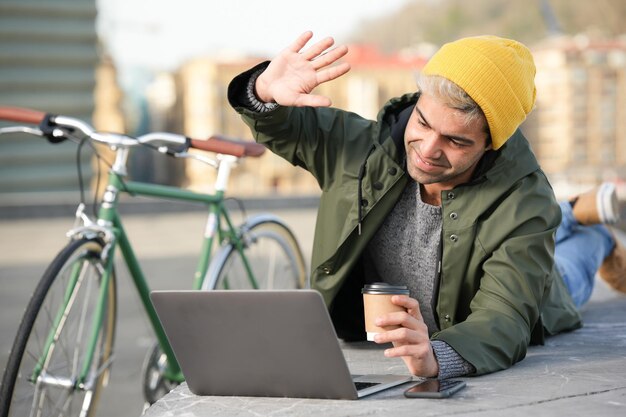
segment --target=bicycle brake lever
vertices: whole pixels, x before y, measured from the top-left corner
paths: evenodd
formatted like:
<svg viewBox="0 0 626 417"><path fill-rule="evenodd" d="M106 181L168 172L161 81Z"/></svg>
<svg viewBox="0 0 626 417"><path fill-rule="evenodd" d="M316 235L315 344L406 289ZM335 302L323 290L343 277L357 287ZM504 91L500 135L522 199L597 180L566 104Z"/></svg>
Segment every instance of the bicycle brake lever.
<svg viewBox="0 0 626 417"><path fill-rule="evenodd" d="M46 137L49 142L54 144L63 142L68 139L68 138L64 131L58 127L54 121L56 115L48 113L40 123L39 128L45 138Z"/></svg>
<svg viewBox="0 0 626 417"><path fill-rule="evenodd" d="M163 153L172 156L176 157L177 155L182 153L186 153L189 148L189 144L187 142L186 144L174 145L176 144L171 144L160 146L156 149L161 153Z"/></svg>
<svg viewBox="0 0 626 417"><path fill-rule="evenodd" d="M207 164L215 168L219 168L219 163L216 161L210 158L208 158L202 155L191 154L187 152L178 152L180 153L175 153L173 156L181 158L193 159Z"/></svg>

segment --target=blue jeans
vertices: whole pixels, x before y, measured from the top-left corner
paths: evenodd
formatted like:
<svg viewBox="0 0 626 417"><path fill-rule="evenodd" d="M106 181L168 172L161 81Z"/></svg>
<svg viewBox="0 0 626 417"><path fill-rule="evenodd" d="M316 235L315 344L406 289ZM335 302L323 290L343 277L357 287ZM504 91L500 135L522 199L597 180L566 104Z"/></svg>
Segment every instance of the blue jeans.
<svg viewBox="0 0 626 417"><path fill-rule="evenodd" d="M611 252L615 245L612 235L604 225L581 226L574 217L571 206L567 201L560 204L562 212L562 221L556 233L555 263L577 307L581 307L590 298L594 285L595 275L604 260Z"/></svg>

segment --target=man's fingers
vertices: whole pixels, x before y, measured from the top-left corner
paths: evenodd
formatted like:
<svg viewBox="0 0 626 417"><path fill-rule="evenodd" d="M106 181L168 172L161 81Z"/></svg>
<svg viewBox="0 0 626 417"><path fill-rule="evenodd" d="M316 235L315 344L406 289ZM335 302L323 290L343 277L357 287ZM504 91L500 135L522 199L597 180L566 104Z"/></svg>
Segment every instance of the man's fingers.
<svg viewBox="0 0 626 417"><path fill-rule="evenodd" d="M406 309L408 313L420 321L424 321L422 316L419 308L419 304L417 300L408 296L402 295L396 295L391 298L391 302Z"/></svg>
<svg viewBox="0 0 626 417"><path fill-rule="evenodd" d="M334 44L334 39L331 37L327 37L317 42L307 49L301 52L302 57L309 61L313 60L319 56Z"/></svg>
<svg viewBox="0 0 626 417"><path fill-rule="evenodd" d="M427 327L423 321L418 320L404 312L387 314L376 321L376 325L381 327L392 326L399 326L401 327L381 332L375 336L375 342L380 343L395 342L405 344L417 343L425 340L429 340Z"/></svg>
<svg viewBox="0 0 626 417"><path fill-rule="evenodd" d="M432 348L430 342L428 342L417 344L410 344L396 345L392 348L386 349L384 353L386 357L406 357L408 356L421 361L426 359L431 352Z"/></svg>
<svg viewBox="0 0 626 417"><path fill-rule="evenodd" d="M413 316L404 311L402 312L395 312L389 313L377 318L375 322L377 326L383 327L388 326L400 326L415 330L417 329L419 321Z"/></svg>
<svg viewBox="0 0 626 417"><path fill-rule="evenodd" d="M333 67L322 70L317 73L317 81L318 85L325 82L333 80L347 73L350 69L350 64L344 63Z"/></svg>
<svg viewBox="0 0 626 417"><path fill-rule="evenodd" d="M325 67L330 65L334 63L340 59L348 53L348 46L342 45L335 48L331 49L320 55L313 58L312 62L313 68L317 70Z"/></svg>
<svg viewBox="0 0 626 417"><path fill-rule="evenodd" d="M419 311L419 304L417 300L408 296L404 295L394 295L391 299L392 303L399 306L403 307L408 310L409 309L418 309Z"/></svg>
<svg viewBox="0 0 626 417"><path fill-rule="evenodd" d="M421 338L420 333L416 330L411 329L404 327L399 328L379 333L375 336L375 343L386 343L409 344L415 344L420 342Z"/></svg>
<svg viewBox="0 0 626 417"><path fill-rule="evenodd" d="M346 63L332 66L335 62L346 54L348 50L346 46L329 49L335 42L330 36L305 49L306 44L310 41L313 35L311 30L303 33L271 63L267 70L257 79L257 93L263 101L273 101L285 106L296 106L327 107L331 105L331 100L327 97L310 94L313 89L323 83L337 78L349 71L350 66Z"/></svg>
<svg viewBox="0 0 626 417"><path fill-rule="evenodd" d="M299 36L287 49L291 51L297 53L305 46L308 41L312 38L313 34L311 31L306 31Z"/></svg>

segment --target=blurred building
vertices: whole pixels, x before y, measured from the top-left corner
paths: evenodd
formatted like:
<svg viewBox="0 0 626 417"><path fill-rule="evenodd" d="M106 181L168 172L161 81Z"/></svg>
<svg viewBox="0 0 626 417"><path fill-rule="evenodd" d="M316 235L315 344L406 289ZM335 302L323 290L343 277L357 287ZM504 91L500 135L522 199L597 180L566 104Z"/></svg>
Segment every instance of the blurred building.
<svg viewBox="0 0 626 417"><path fill-rule="evenodd" d="M123 112L123 93L119 87L117 71L112 60L107 56L103 56L96 69L96 83L94 91L94 103L95 105L92 118L94 129L101 131L119 133L125 133L127 129L126 124L127 122ZM96 191L100 196L104 192L106 175L109 168L108 163L114 159L114 153L106 146L102 144L94 144L99 154L103 158L92 158L92 163L93 171L102 173L99 175L93 175L91 183L92 190Z"/></svg>
<svg viewBox="0 0 626 417"><path fill-rule="evenodd" d="M230 106L227 99L227 86L231 79L261 61L246 58L232 59L198 58L183 65L178 74L178 84L182 107L182 128L186 136L196 139L207 139L214 135L223 135L237 139L252 140L250 132L239 116ZM246 160L232 172L229 186L232 194L243 195L267 194L274 191L272 185L279 178L293 176L295 170L284 169L291 165L268 153L260 158L250 158ZM187 186L194 190L210 192L216 177L216 169L196 160L187 160L185 170Z"/></svg>
<svg viewBox="0 0 626 417"><path fill-rule="evenodd" d="M95 0L78 0L70 2L63 2L28 0L1 0L0 5L0 105L31 108L43 111L74 116L90 121L94 107L95 70L98 62L95 22L96 12ZM0 136L0 197L6 203L18 194L21 200L26 196L46 197L46 193L56 199L66 196L75 200L77 195L73 191L78 189L76 161L76 144L67 143L52 146L43 139L20 134ZM91 171L89 151L81 158L84 173L88 177Z"/></svg>
<svg viewBox="0 0 626 417"><path fill-rule="evenodd" d="M390 99L407 93L416 91L416 73L422 69L426 62L426 57L408 52L401 52L393 54L383 54L377 48L367 45L349 45L349 52L342 61L351 64L351 71L344 76L318 88L318 93L331 97L333 106L351 111L370 119L376 119L379 110Z"/></svg>
<svg viewBox="0 0 626 417"><path fill-rule="evenodd" d="M599 183L604 180L618 180L626 177L626 40L594 40L582 36L553 38L533 48L537 69L536 81L537 89L536 108L524 124L523 128L530 140L544 170L561 193L566 195Z"/></svg>
<svg viewBox="0 0 626 417"><path fill-rule="evenodd" d="M122 133L126 132L126 122L122 107L123 97L123 93L119 87L117 71L110 57L104 56L101 60L96 69L96 85L94 91L94 98L95 106L92 119L94 127L98 130L117 133Z"/></svg>
<svg viewBox="0 0 626 417"><path fill-rule="evenodd" d="M177 89L176 75L165 72L158 72L151 76L144 87L141 81L136 82L139 91L135 91L135 107L134 112L128 107L126 113L133 114L142 122L135 124L134 128L129 128L126 132L132 135L140 135L153 132L160 132L183 133L183 113L180 95ZM131 179L136 180L168 185L181 185L185 180L185 162L181 159L168 157L151 149L138 147L132 150L129 162L129 175Z"/></svg>
<svg viewBox="0 0 626 417"><path fill-rule="evenodd" d="M423 58L398 54L386 56L372 47L352 45L344 61L350 63L352 68L348 74L330 83L324 84L316 89L316 93L329 96L334 106L356 112L367 118L375 118L380 107L391 98L415 90L415 73L426 63ZM200 139L209 137L215 133L252 140L248 127L242 122L240 117L229 105L227 99L227 87L232 78L256 64L263 59L218 60L207 58L187 62L179 71L179 90L182 96L185 135ZM233 173L230 185L233 192L239 195L272 194L302 195L319 193L319 186L310 174L301 169L294 169L291 164L268 152L259 159L249 159ZM195 161L188 161L186 171L190 188L206 191L216 176L213 169Z"/></svg>

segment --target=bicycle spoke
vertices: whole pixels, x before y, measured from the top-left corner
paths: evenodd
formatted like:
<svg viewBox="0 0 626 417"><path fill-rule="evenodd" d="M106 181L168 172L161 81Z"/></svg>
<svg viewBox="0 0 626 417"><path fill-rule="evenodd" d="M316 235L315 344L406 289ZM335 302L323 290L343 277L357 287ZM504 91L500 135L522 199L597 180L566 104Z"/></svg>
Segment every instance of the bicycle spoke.
<svg viewBox="0 0 626 417"><path fill-rule="evenodd" d="M25 327L28 333L26 341L11 354L7 367L12 369L4 375L13 375L8 393L10 403L9 416L28 416L39 417L88 415L93 407L106 370L110 364L109 355L113 334L115 299L114 275L109 277L103 314L106 321L99 325L97 331L92 331L94 314L102 292L101 283L99 249L103 248L99 242L91 240L71 241L48 269L35 293L38 298L30 304L21 327ZM84 370L86 383L78 379ZM91 354L85 351L93 348ZM92 335L95 339L90 343Z"/></svg>
<svg viewBox="0 0 626 417"><path fill-rule="evenodd" d="M41 416L41 412L43 405L42 406L43 397L40 396L39 392L39 388L37 385L36 388L35 394L33 397L33 404L31 408L31 412L29 416L32 417L37 417Z"/></svg>
<svg viewBox="0 0 626 417"><path fill-rule="evenodd" d="M205 285L220 289L243 289L247 288L262 289L278 289L303 288L305 280L304 262L298 246L290 231L282 224L270 220L254 223L248 227L242 227L243 233L241 238L243 245L239 242L233 243L224 249L224 255L219 258L219 266L210 269Z"/></svg>
<svg viewBox="0 0 626 417"><path fill-rule="evenodd" d="M276 248L272 247L270 250L268 269L266 280L268 283L268 288L274 288L275 283L274 285L275 270L277 261Z"/></svg>

